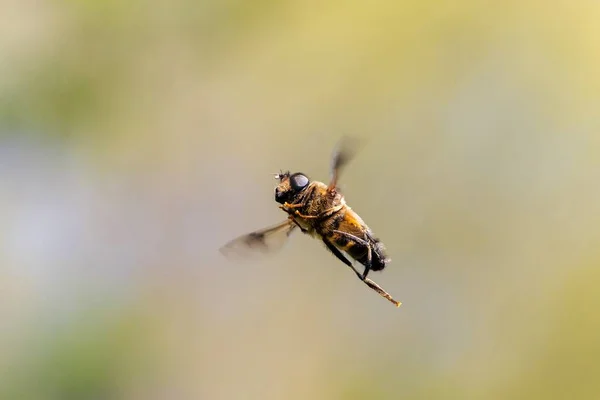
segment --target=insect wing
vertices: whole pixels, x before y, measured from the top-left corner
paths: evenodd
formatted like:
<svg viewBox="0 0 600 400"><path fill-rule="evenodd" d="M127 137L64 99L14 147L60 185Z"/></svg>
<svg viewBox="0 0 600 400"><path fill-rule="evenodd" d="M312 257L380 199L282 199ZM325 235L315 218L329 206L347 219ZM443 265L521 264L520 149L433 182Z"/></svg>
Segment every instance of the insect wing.
<svg viewBox="0 0 600 400"><path fill-rule="evenodd" d="M276 225L240 236L232 240L220 248L220 252L228 258L237 259L248 259L258 255L262 255L275 252L281 249L286 242L288 238L297 226L292 220L287 220Z"/></svg>
<svg viewBox="0 0 600 400"><path fill-rule="evenodd" d="M331 181L329 185L329 189L333 189L335 188L341 171L354 157L359 146L359 142L356 138L348 137L343 137L337 144L333 152L330 167Z"/></svg>

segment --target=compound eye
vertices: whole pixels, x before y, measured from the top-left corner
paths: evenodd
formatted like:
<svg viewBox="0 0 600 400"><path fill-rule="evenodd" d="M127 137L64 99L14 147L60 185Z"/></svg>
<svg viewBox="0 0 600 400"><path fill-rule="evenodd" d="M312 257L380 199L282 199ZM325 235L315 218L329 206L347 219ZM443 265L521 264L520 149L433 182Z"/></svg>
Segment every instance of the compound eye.
<svg viewBox="0 0 600 400"><path fill-rule="evenodd" d="M305 188L308 184L309 183L309 179L304 175L300 173L296 173L290 177L290 184L293 190L296 191L300 191Z"/></svg>

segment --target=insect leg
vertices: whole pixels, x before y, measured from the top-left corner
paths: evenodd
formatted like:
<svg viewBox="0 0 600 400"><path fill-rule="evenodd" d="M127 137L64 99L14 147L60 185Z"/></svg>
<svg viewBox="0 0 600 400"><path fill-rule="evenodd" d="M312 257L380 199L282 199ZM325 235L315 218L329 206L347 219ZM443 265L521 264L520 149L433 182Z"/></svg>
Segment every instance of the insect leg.
<svg viewBox="0 0 600 400"><path fill-rule="evenodd" d="M343 235L357 242L362 245L367 247L367 261L365 265L365 269L362 275L362 280L365 280L371 268L372 255L371 246L370 242L367 241L349 233L337 230L332 231L334 232Z"/></svg>
<svg viewBox="0 0 600 400"><path fill-rule="evenodd" d="M333 230L333 232L343 235L351 239L356 241L361 244L365 246L368 246L369 244L367 241L349 233L337 230Z"/></svg>
<svg viewBox="0 0 600 400"><path fill-rule="evenodd" d="M367 260L365 264L365 268L363 272L363 279L367 279L366 278L368 274L371 269L372 259L372 252L370 242L369 245L367 247Z"/></svg>
<svg viewBox="0 0 600 400"><path fill-rule="evenodd" d="M296 219L291 216L289 216L288 219L294 222L296 226L298 226L300 230L304 233L305 233L309 232L299 224L296 220Z"/></svg>
<svg viewBox="0 0 600 400"><path fill-rule="evenodd" d="M285 209L289 209L300 208L304 206L304 203L292 204L285 202L283 205L279 206L280 208Z"/></svg>
<svg viewBox="0 0 600 400"><path fill-rule="evenodd" d="M295 214L296 215L304 219L313 219L320 218L320 215L306 215L302 214L298 211L296 209Z"/></svg>
<svg viewBox="0 0 600 400"><path fill-rule="evenodd" d="M296 209L304 207L305 203L292 204L285 202L285 203L279 206L279 208L291 215L292 213L295 215L300 217L304 219L314 219L319 218L322 216L320 215L305 215L301 213Z"/></svg>
<svg viewBox="0 0 600 400"><path fill-rule="evenodd" d="M328 241L324 238L323 241L327 247L336 257L353 270L359 279L364 280L361 274L360 273L344 255L333 245Z"/></svg>
<svg viewBox="0 0 600 400"><path fill-rule="evenodd" d="M327 242L325 242L326 244L336 255L339 254L338 258L339 258L352 268L355 272L360 280L362 280L365 284L398 307L402 304L397 301L375 282L368 278L365 277L370 269L371 255L371 248L369 243L363 239L361 239L356 236L342 231L334 230L333 232L341 234L346 236L356 241L361 244L368 246L368 264L369 266L365 268L365 272L362 274L358 273L358 272L351 264L337 249Z"/></svg>
<svg viewBox="0 0 600 400"><path fill-rule="evenodd" d="M368 278L366 278L363 282L372 289L392 303L397 307L399 307L402 303L396 300L375 282Z"/></svg>

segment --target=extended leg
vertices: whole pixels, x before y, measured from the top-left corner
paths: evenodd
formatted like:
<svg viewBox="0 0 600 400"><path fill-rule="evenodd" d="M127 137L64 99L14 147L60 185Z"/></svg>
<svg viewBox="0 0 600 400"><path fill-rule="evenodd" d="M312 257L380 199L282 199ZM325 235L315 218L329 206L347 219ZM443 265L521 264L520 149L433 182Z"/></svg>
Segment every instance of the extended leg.
<svg viewBox="0 0 600 400"><path fill-rule="evenodd" d="M388 300L398 307L402 304L397 301L382 288L376 283L370 279L366 278L366 274L362 274L357 271L349 260L334 246L325 239L323 241L330 251L339 259L353 270L359 279L365 283L369 287ZM348 234L350 236L359 242L359 243L364 242L362 239L358 238L354 235ZM341 232L339 231L333 231L336 232ZM370 255L369 258L370 261Z"/></svg>
<svg viewBox="0 0 600 400"><path fill-rule="evenodd" d="M368 278L367 277L364 281L370 288L374 290L392 303L397 307L399 307L402 303L396 300L382 288L376 283Z"/></svg>
<svg viewBox="0 0 600 400"><path fill-rule="evenodd" d="M353 270L359 279L363 280L362 276L360 273L344 255L333 245L325 239L323 239L323 241L327 247L336 257Z"/></svg>
<svg viewBox="0 0 600 400"><path fill-rule="evenodd" d="M332 231L337 233L353 240L362 245L367 247L367 260L365 264L364 263L365 268L362 276L362 280L365 280L368 274L371 269L372 256L372 252L370 242L364 239L362 239L352 234L337 230Z"/></svg>

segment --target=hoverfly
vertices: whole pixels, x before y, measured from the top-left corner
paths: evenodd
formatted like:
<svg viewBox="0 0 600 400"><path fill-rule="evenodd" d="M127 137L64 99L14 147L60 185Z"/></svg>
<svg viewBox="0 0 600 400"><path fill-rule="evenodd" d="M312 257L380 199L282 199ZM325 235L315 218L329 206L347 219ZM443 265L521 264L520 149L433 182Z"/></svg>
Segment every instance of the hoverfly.
<svg viewBox="0 0 600 400"><path fill-rule="evenodd" d="M226 256L237 256L247 257L252 252L269 253L280 249L292 232L297 228L302 232L322 241L325 245L336 257L353 270L357 277L372 289L398 307L402 304L397 301L376 283L367 277L370 271L382 271L391 260L386 256L384 246L359 216L347 205L343 196L338 189L337 184L341 169L350 161L355 152L354 140L346 138L339 142L333 153L331 164L331 178L328 185L318 181L311 181L304 173L281 172L274 177L280 181L275 188L275 199L281 209L288 214L288 218L281 223L235 238L219 249ZM349 258L363 265L364 269L362 273L357 270Z"/></svg>

